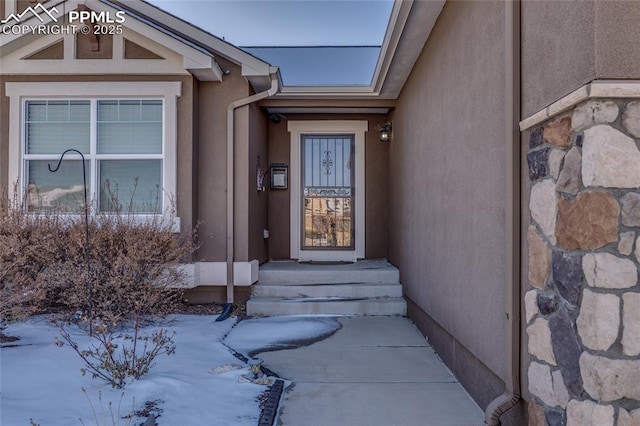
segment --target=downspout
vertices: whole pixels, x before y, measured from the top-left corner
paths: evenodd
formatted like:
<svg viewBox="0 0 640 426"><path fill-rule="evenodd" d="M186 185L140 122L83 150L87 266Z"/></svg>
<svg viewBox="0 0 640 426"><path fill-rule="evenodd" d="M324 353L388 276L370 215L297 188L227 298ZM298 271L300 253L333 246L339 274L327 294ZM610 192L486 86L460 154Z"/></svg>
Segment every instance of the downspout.
<svg viewBox="0 0 640 426"><path fill-rule="evenodd" d="M227 221L226 262L227 303L226 303L222 314L218 317L216 321L221 321L227 318L231 313L234 300L234 274L233 270L234 256L234 215L235 211L234 206L234 139L235 135L234 120L234 114L236 109L275 95L279 89L279 82L277 74L271 74L271 87L266 91L260 92L245 98L237 100L229 104L227 110L227 183L226 188L227 196L226 200L227 206L226 223Z"/></svg>
<svg viewBox="0 0 640 426"><path fill-rule="evenodd" d="M506 233L505 237L506 249L505 304L507 320L507 339L505 392L488 405L485 412L485 425L500 426L500 419L503 414L518 404L520 400L520 207L520 134L518 126L520 115L520 1L505 0L505 98L506 102L505 115L505 150L507 168L506 173Z"/></svg>

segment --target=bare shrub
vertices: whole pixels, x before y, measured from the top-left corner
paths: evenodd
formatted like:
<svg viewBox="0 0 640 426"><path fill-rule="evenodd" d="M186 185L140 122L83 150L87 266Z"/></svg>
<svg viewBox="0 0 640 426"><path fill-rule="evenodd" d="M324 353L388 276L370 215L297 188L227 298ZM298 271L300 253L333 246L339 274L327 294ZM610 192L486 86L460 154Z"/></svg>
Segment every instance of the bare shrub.
<svg viewBox="0 0 640 426"><path fill-rule="evenodd" d="M61 334L62 340L57 341L58 346L69 346L78 354L85 364L85 368L80 369L83 375L88 373L94 378L99 378L108 382L113 387L121 388L125 386L129 378L138 380L154 366L156 357L163 354L172 355L176 349L172 334L163 328L154 330L150 333L141 333L141 323L138 317L133 324L133 334L116 332L112 330L105 324L97 327L93 336L94 343L88 348L82 350L65 328L61 325Z"/></svg>
<svg viewBox="0 0 640 426"><path fill-rule="evenodd" d="M114 402L108 401L106 411L104 404L101 391L98 391L98 395L97 399L101 415L98 415L98 412L95 407L85 388L83 386L82 390L90 406L95 426L120 426L121 424L124 426L129 426L132 424L135 408L135 398L132 399L132 409L131 413L123 416L121 413L121 405L124 398L124 392L120 393L120 398L115 413L114 411ZM80 422L82 426L86 425L84 421L80 418Z"/></svg>
<svg viewBox="0 0 640 426"><path fill-rule="evenodd" d="M90 234L91 260L89 282L91 286L94 315L117 325L125 320L144 315L163 315L170 312L172 306L181 300L184 292L180 288L186 276L179 266L189 259L195 249L194 234L174 234L170 220L158 215L141 220L133 215L100 214L90 217L89 230ZM87 280L84 259L84 228L81 223L76 223L68 229L69 257L48 271L47 281L59 291L60 301L72 309L82 309L87 306L86 291Z"/></svg>
<svg viewBox="0 0 640 426"><path fill-rule="evenodd" d="M53 295L46 285L45 273L50 265L60 261L64 255L64 231L59 216L48 213L25 214L16 196L9 198L3 195L0 199L0 323L5 324L10 321L21 320L38 311Z"/></svg>
<svg viewBox="0 0 640 426"><path fill-rule="evenodd" d="M186 278L179 265L189 261L196 248L195 233L177 233L173 228L173 216L157 215L139 216L132 213L96 213L89 216L89 225L91 262L88 274L85 256L85 222L83 216L62 214L52 211L26 211L27 202L18 203L15 195L10 199L4 196L0 202L0 320L7 321L23 318L41 309L53 306L61 306L88 314L88 306L93 305L93 315L111 324L119 324L127 320L147 315L162 315L171 311L172 305L181 300L184 291L179 288Z"/></svg>

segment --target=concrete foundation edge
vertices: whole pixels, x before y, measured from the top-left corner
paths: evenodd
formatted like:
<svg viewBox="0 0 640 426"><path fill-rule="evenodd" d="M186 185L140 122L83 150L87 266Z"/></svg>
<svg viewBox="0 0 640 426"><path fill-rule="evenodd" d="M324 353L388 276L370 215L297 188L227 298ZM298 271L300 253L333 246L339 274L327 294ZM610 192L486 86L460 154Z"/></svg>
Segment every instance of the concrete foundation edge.
<svg viewBox="0 0 640 426"><path fill-rule="evenodd" d="M439 356L481 408L485 409L493 399L504 392L505 386L503 381L490 370L448 332L409 298L405 296L408 316L416 325L422 334L426 336L429 342ZM526 408L526 401L521 401L517 406L503 415L500 422L504 426L527 425Z"/></svg>

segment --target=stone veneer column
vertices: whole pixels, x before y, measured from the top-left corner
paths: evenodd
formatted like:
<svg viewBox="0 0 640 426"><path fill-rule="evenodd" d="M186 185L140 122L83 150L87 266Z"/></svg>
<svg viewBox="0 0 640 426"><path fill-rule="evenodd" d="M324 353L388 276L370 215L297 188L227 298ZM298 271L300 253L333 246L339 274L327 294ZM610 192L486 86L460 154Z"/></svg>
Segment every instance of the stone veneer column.
<svg viewBox="0 0 640 426"><path fill-rule="evenodd" d="M640 425L640 287L638 283L638 268L640 258L640 100L627 97L590 99L585 96L582 101L551 117L551 107L538 114L546 114L530 132L527 158L531 192L529 203L531 219L527 237L529 258L528 278L530 289L524 293L525 318L531 362L528 368L529 391L535 398L529 403L530 425L609 426Z"/></svg>

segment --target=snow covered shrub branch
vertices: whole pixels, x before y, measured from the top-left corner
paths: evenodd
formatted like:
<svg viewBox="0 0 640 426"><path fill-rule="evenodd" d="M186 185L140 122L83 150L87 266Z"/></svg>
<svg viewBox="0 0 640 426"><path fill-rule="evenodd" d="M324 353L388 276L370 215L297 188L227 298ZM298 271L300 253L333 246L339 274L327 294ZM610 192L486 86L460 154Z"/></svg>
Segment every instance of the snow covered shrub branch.
<svg viewBox="0 0 640 426"><path fill-rule="evenodd" d="M104 324L94 329L93 338L95 342L86 349L81 348L62 324L60 332L62 339L57 341L58 346L69 346L79 355L86 366L80 370L83 375L89 373L94 378L99 378L106 381L113 387L123 388L129 379L139 379L155 365L155 359L162 354L171 355L175 353L176 347L173 338L174 334L163 328L156 329L149 334L141 333L141 323L138 316L133 322L133 334L116 332L112 331Z"/></svg>

